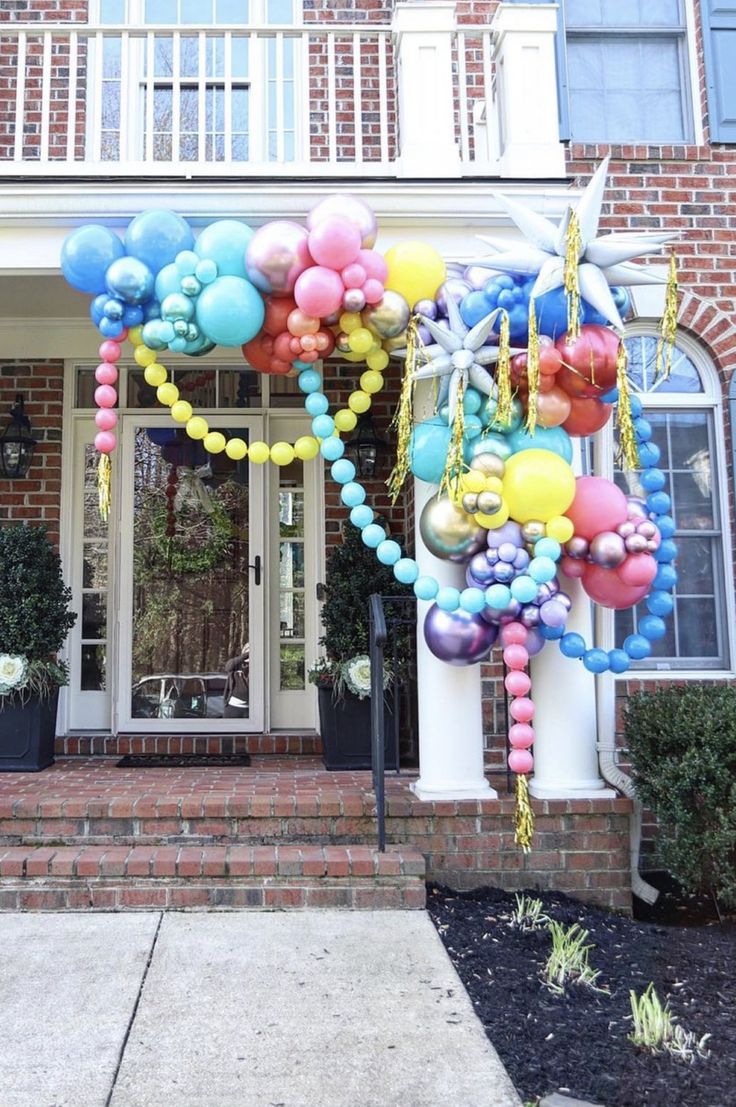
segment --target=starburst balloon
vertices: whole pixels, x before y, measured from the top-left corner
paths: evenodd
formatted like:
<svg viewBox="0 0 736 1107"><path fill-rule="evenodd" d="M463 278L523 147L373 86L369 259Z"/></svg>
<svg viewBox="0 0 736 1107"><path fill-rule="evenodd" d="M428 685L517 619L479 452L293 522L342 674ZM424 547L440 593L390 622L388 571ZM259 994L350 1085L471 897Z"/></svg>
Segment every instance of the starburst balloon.
<svg viewBox="0 0 736 1107"><path fill-rule="evenodd" d="M678 236L676 232L630 232L598 236L598 232L609 160L607 156L587 185L574 211L580 229L580 244L578 252L578 282L581 296L587 301L619 331L623 331L623 323L611 292L611 285L626 286L665 283L666 279L652 274L639 266L630 264L635 257L662 252L664 245ZM537 277L532 292L533 299L564 285L569 223L574 209L569 208L559 226L516 201L498 193L498 198L529 243L510 248L506 241L480 236L496 252L489 258L473 263L482 267L502 272L513 272Z"/></svg>
<svg viewBox="0 0 736 1107"><path fill-rule="evenodd" d="M435 344L422 348L426 361L413 375L414 381L437 378L440 383L438 405L449 402L449 424L454 424L459 385L465 389L470 385L486 395L492 395L495 387L494 380L487 368L499 360L499 347L484 345L503 309L497 308L482 319L471 329L463 322L457 303L449 296L447 302L448 326L443 326L425 316L419 315L420 322L425 325L435 340ZM403 349L393 352L396 358L405 358L407 351ZM522 351L516 348L510 348L510 356Z"/></svg>

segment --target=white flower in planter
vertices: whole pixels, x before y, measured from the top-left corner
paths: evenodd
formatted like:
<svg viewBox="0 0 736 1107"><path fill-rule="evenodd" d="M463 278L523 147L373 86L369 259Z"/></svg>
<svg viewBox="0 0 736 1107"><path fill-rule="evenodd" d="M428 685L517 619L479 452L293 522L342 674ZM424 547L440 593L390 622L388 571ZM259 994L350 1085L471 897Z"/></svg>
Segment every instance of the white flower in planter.
<svg viewBox="0 0 736 1107"><path fill-rule="evenodd" d="M5 695L24 686L28 673L28 661L23 655L0 654L0 695Z"/></svg>
<svg viewBox="0 0 736 1107"><path fill-rule="evenodd" d="M361 700L371 695L371 663L368 655L357 655L344 664L342 671L342 676L347 689ZM386 688L390 682L390 674L384 669L383 687Z"/></svg>

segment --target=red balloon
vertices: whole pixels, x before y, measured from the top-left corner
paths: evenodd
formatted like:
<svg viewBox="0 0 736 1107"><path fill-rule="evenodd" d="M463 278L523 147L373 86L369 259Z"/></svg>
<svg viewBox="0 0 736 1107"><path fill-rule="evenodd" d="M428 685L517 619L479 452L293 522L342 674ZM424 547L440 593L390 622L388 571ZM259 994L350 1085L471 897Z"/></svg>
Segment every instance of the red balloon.
<svg viewBox="0 0 736 1107"><path fill-rule="evenodd" d="M285 361L292 361L294 357L299 355L291 348L292 337L288 331L284 331L275 338L273 344L273 354L275 357Z"/></svg>
<svg viewBox="0 0 736 1107"><path fill-rule="evenodd" d="M261 334L242 346L242 350L244 358L250 366L258 371L267 373L271 371L272 351L265 350L265 337Z"/></svg>
<svg viewBox="0 0 736 1107"><path fill-rule="evenodd" d="M262 331L274 338L288 329L287 324L289 315L296 307L296 301L290 296L275 298L269 296L265 298L265 317Z"/></svg>
<svg viewBox="0 0 736 1107"><path fill-rule="evenodd" d="M560 383L572 395L595 397L613 387L616 382L616 366L620 339L617 334L607 327L596 324L586 324L581 327L579 338L568 342L566 335L557 341L556 347L567 367L562 370L564 374Z"/></svg>
<svg viewBox="0 0 736 1107"><path fill-rule="evenodd" d="M622 582L630 587L638 587L651 584L657 573L657 561L648 553L630 554L615 570Z"/></svg>
<svg viewBox="0 0 736 1107"><path fill-rule="evenodd" d="M292 364L293 363L276 358L272 358L270 364L268 372L274 375L287 375L291 373L293 368Z"/></svg>
<svg viewBox="0 0 736 1107"><path fill-rule="evenodd" d="M558 349L553 346L549 346L540 350L539 359L540 374L547 376L552 376L557 374L562 367L562 356Z"/></svg>
<svg viewBox="0 0 736 1107"><path fill-rule="evenodd" d="M570 414L572 402L567 394L561 389L554 386L550 391L540 392L537 403L538 421L542 427L556 427L564 424Z"/></svg>
<svg viewBox="0 0 736 1107"><path fill-rule="evenodd" d="M607 569L598 565L587 563L582 578L582 584L587 594L596 602L604 607L616 610L623 610L634 606L646 596L649 590L649 584L631 588L622 582L616 571Z"/></svg>
<svg viewBox="0 0 736 1107"><path fill-rule="evenodd" d="M590 540L603 531L614 531L622 523L626 521L628 514L628 503L625 495L613 482L601 477L584 476L577 478L575 496L571 505L566 512L567 517L573 522L576 534Z"/></svg>
<svg viewBox="0 0 736 1107"><path fill-rule="evenodd" d="M561 559L560 566L562 573L571 579L581 578L584 574L587 563L584 559L565 556Z"/></svg>
<svg viewBox="0 0 736 1107"><path fill-rule="evenodd" d="M608 422L612 414L612 406L593 399L571 397L571 410L570 414L563 424L563 429L572 436L582 437L597 432ZM560 378L562 371L556 376L557 383L561 385Z"/></svg>

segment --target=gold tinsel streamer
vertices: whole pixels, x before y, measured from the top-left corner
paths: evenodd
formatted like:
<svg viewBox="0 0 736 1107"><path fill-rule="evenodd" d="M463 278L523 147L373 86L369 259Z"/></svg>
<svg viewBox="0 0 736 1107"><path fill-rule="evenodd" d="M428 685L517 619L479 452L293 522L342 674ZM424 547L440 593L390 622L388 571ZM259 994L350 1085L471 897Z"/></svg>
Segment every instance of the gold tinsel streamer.
<svg viewBox="0 0 736 1107"><path fill-rule="evenodd" d="M386 483L389 490L392 503L395 503L401 492L410 468L409 450L413 425L413 400L414 376L418 347L418 327L416 318L412 317L407 329L405 366L399 402L391 424L391 429L397 432L397 445L396 462Z"/></svg>
<svg viewBox="0 0 736 1107"><path fill-rule="evenodd" d="M628 357L623 339L620 339L616 365L618 398L616 411L619 435L619 454L626 467L630 470L638 469L640 465L637 442L633 424L629 383L627 371Z"/></svg>
<svg viewBox="0 0 736 1107"><path fill-rule="evenodd" d="M512 420L512 402L510 352L510 326L508 313L503 309L499 340L499 351L496 369L497 397L497 410L493 421L496 425L509 426Z"/></svg>
<svg viewBox="0 0 736 1107"><path fill-rule="evenodd" d="M580 334L580 306L579 265L582 242L579 222L576 212L571 212L566 234L566 249L564 265L564 287L567 297L568 321L567 340L572 341L578 338Z"/></svg>
<svg viewBox="0 0 736 1107"><path fill-rule="evenodd" d="M668 379L670 374L677 332L678 292L678 276L676 259L673 251L670 257L669 271L666 290L664 310L660 324L660 337L658 342L656 358L655 380L659 378L660 373L664 372L664 379Z"/></svg>
<svg viewBox="0 0 736 1107"><path fill-rule="evenodd" d="M517 774L516 780L515 834L514 839L516 844L520 846L525 853L530 852L534 831L534 816L529 799L528 786L528 780L526 774Z"/></svg>
<svg viewBox="0 0 736 1107"><path fill-rule="evenodd" d="M529 309L527 359L528 403L526 429L531 436L535 433L537 422L540 373L539 357L540 351L535 305L534 299L530 297Z"/></svg>
<svg viewBox="0 0 736 1107"><path fill-rule="evenodd" d="M101 453L99 457L97 475L98 501L100 517L103 521L107 521L109 514L111 503L111 464L109 454L105 453Z"/></svg>
<svg viewBox="0 0 736 1107"><path fill-rule="evenodd" d="M440 485L440 495L446 491L453 497L457 491L459 481L465 467L464 456L464 408L463 404L464 390L462 378L457 385L455 413L445 467Z"/></svg>

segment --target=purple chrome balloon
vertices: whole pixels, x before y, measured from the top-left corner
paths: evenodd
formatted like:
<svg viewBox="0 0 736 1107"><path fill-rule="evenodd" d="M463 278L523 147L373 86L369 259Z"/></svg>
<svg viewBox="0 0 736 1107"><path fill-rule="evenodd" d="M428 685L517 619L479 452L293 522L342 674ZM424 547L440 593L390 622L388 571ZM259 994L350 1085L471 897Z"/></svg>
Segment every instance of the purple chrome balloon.
<svg viewBox="0 0 736 1107"><path fill-rule="evenodd" d="M476 265L468 265L463 272L463 279L471 285L472 289L477 290L481 290L486 285L493 274L490 270Z"/></svg>
<svg viewBox="0 0 736 1107"><path fill-rule="evenodd" d="M523 539L520 525L513 521L508 521L500 527L499 527L488 532L487 542L489 549L498 548L502 543L507 542L513 543L517 547L523 546Z"/></svg>
<svg viewBox="0 0 736 1107"><path fill-rule="evenodd" d="M533 604L525 604L520 615L520 620L525 627L530 628L538 625L540 621L540 612L538 607Z"/></svg>
<svg viewBox="0 0 736 1107"><path fill-rule="evenodd" d="M307 242L308 231L299 224L286 220L277 220L262 225L255 233L246 251L246 269L249 278L259 290L268 294L288 294L292 292L298 276L313 263L309 254Z"/></svg>
<svg viewBox="0 0 736 1107"><path fill-rule="evenodd" d="M437 303L431 299L423 299L414 304L414 312L425 316L431 320L436 320L438 313Z"/></svg>
<svg viewBox="0 0 736 1107"><path fill-rule="evenodd" d="M474 585L482 588L486 587L495 580L493 569L485 553L481 551L473 556L470 561L466 572L466 576L470 585L470 577L472 576Z"/></svg>
<svg viewBox="0 0 736 1107"><path fill-rule="evenodd" d="M539 609L540 617L543 624L549 627L560 627L566 622L567 616L567 611L563 604L560 603L558 598L544 602Z"/></svg>
<svg viewBox="0 0 736 1107"><path fill-rule="evenodd" d="M310 212L307 217L307 225L310 231L318 226L321 221L329 216L338 215L345 218L357 227L361 235L361 247L368 250L374 246L378 233L377 219L373 211L368 205L358 198L349 194L333 194L320 201Z"/></svg>
<svg viewBox="0 0 736 1107"><path fill-rule="evenodd" d="M535 627L531 627L524 645L530 658L539 654L545 646L546 640Z"/></svg>
<svg viewBox="0 0 736 1107"><path fill-rule="evenodd" d="M425 640L431 652L439 659L455 666L465 666L477 663L487 656L497 637L497 628L479 616L459 609L453 612L445 612L434 603L426 615L424 626Z"/></svg>
<svg viewBox="0 0 736 1107"><path fill-rule="evenodd" d="M559 590L555 596L555 601L563 605L568 612L572 609L572 601L570 596L566 592L560 591Z"/></svg>
<svg viewBox="0 0 736 1107"><path fill-rule="evenodd" d="M436 294L436 302L440 313L447 316L447 300L450 296L457 305L467 294L473 290L471 285L461 277L455 276L450 276L439 288Z"/></svg>
<svg viewBox="0 0 736 1107"><path fill-rule="evenodd" d="M617 533L610 531L602 531L592 539L590 546L590 558L596 564L608 569L615 569L626 559L626 548L623 538Z"/></svg>
<svg viewBox="0 0 736 1107"><path fill-rule="evenodd" d="M512 543L507 541L502 543L498 548L498 554L501 561L512 565L517 555L517 547Z"/></svg>

